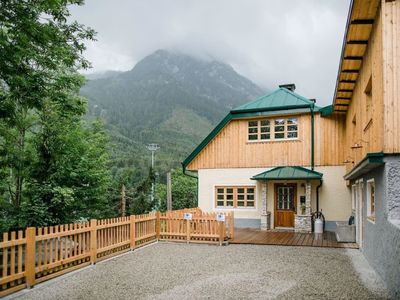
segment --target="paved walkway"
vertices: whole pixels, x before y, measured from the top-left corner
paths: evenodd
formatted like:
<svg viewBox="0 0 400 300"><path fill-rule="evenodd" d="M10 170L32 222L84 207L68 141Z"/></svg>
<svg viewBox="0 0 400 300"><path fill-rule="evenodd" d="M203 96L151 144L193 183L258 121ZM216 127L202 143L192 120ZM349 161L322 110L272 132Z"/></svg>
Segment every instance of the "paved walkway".
<svg viewBox="0 0 400 300"><path fill-rule="evenodd" d="M370 299L385 298L386 294L380 280L365 261L359 250L306 247L285 247L250 245L237 245L221 246L176 244L168 243L158 243L112 259L74 273L54 279L18 294L18 299L191 299L339 299Z"/></svg>
<svg viewBox="0 0 400 300"><path fill-rule="evenodd" d="M355 243L338 243L333 232L324 232L321 236L321 234L316 235L312 233L299 233L283 231L264 231L257 229L247 229L235 229L234 235L234 239L229 241L232 244L249 244L272 245L299 246L325 247L334 248L349 248L358 249L358 245Z"/></svg>

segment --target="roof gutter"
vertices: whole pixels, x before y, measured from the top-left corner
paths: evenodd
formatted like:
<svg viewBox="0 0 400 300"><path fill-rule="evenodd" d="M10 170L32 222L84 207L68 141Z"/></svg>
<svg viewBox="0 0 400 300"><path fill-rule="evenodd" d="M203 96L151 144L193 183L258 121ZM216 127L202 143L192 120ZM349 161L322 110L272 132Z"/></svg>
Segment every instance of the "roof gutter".
<svg viewBox="0 0 400 300"><path fill-rule="evenodd" d="M229 113L234 114L244 113L257 112L269 111L282 110L287 110L299 108L307 108L311 105L308 104L304 104L306 105L299 105L283 106L268 108L255 108L249 109L233 110Z"/></svg>
<svg viewBox="0 0 400 300"><path fill-rule="evenodd" d="M186 172L189 172L186 170L186 166L183 162L182 165L183 174L190 177L198 179L198 176L196 175L194 175Z"/></svg>

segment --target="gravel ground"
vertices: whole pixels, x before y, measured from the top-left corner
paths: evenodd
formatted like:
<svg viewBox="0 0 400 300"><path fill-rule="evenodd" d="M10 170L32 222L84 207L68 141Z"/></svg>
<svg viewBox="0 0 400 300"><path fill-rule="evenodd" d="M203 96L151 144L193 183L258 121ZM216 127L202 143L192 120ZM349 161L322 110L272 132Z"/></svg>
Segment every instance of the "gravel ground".
<svg viewBox="0 0 400 300"><path fill-rule="evenodd" d="M339 299L377 299L388 298L380 280L368 265L360 252L355 250L302 247L247 245L231 245L222 247L205 245L194 245L163 243L158 243L82 270L39 285L30 290L26 290L16 295L18 299L226 299L269 299L274 298L285 299ZM358 273L363 272L363 277Z"/></svg>

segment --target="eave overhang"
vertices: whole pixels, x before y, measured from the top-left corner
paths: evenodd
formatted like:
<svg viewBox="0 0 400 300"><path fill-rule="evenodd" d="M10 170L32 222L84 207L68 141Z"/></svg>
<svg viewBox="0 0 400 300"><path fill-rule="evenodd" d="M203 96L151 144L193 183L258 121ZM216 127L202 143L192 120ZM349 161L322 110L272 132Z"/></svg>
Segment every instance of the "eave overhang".
<svg viewBox="0 0 400 300"><path fill-rule="evenodd" d="M360 71L362 67L362 62L367 49L377 12L380 4L380 0L352 0L350 6L343 43L336 84L333 102L333 107L335 112L346 113L350 104Z"/></svg>
<svg viewBox="0 0 400 300"><path fill-rule="evenodd" d="M376 153L368 153L365 158L361 161L355 166L354 166L352 170L345 175L344 178L346 180L353 180L358 178L362 175L384 164L383 157L384 159L384 153L380 152Z"/></svg>

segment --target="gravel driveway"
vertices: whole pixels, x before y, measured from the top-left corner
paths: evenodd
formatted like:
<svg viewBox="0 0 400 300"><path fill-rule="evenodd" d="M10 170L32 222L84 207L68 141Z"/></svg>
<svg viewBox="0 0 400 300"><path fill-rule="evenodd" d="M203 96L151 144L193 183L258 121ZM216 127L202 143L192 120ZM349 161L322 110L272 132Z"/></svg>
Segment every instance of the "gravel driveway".
<svg viewBox="0 0 400 300"><path fill-rule="evenodd" d="M82 270L44 283L30 290L26 290L16 295L18 299L247 299L294 298L320 299L327 298L368 299L385 298L387 295L380 280L368 265L358 250L298 247L250 245L231 245L222 247L205 245L194 245L163 243L158 243Z"/></svg>

